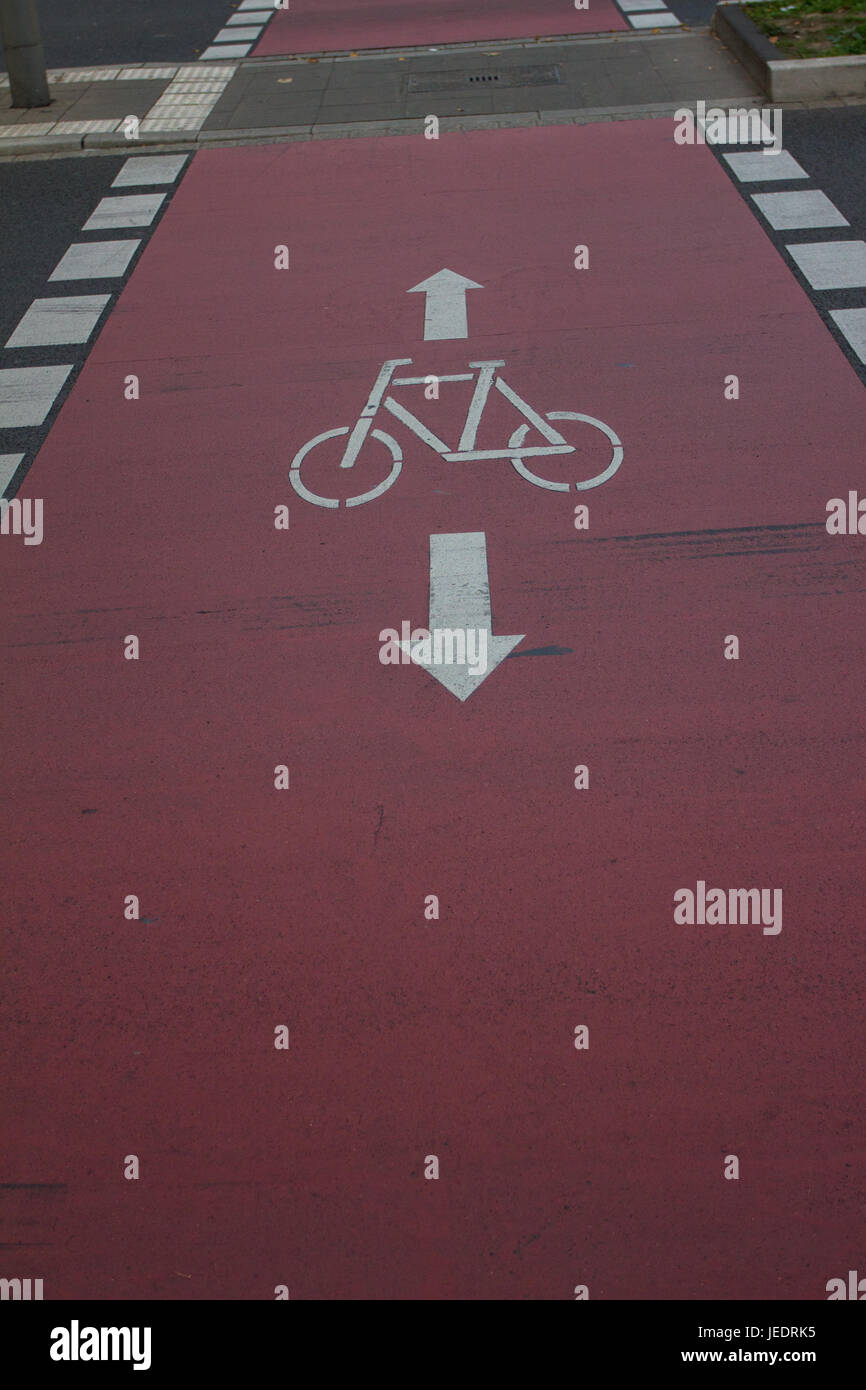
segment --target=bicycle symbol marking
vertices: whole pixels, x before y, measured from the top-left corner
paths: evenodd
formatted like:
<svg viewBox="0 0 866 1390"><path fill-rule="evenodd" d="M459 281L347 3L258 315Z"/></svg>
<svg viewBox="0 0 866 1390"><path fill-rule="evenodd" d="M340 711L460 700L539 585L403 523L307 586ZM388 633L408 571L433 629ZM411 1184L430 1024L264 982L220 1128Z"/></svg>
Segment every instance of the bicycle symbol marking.
<svg viewBox="0 0 866 1390"><path fill-rule="evenodd" d="M437 377L440 383L476 381L457 449L452 449L388 392L390 387L425 386L427 377L395 377L397 367L412 365L412 359L389 359L382 365L367 402L355 424L324 431L303 445L294 457L289 476L296 493L312 504L323 508L354 507L375 500L392 486L402 470L403 456L399 443L389 434L372 425L380 409L387 411L448 463L508 459L522 479L549 491L570 492L572 485L542 477L527 466L526 460L545 456L573 454L575 449L551 422L570 421L590 425L603 433L613 449L609 463L598 475L572 484L576 492L599 486L615 475L623 459L623 447L616 433L605 423L587 414L565 411L536 412L496 371L507 364L502 360L469 362L470 372ZM339 468L352 469L368 436L382 444L390 456L390 470L382 482L363 493L343 500L319 495L308 488L301 477L302 464L312 450L326 440L349 435ZM475 447L478 430L490 392L494 386L525 418L503 448L482 450ZM548 444L525 447L523 442L531 425L541 434Z"/></svg>

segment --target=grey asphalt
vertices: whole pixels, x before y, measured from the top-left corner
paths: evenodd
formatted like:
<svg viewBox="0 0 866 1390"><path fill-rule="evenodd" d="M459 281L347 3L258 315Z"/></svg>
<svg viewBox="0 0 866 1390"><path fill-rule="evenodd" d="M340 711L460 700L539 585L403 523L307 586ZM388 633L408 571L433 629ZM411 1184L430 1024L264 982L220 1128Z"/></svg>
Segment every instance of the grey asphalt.
<svg viewBox="0 0 866 1390"><path fill-rule="evenodd" d="M684 25L696 28L710 25L713 13L716 7L716 0L666 0L668 7Z"/></svg>
<svg viewBox="0 0 866 1390"><path fill-rule="evenodd" d="M214 36L237 7L237 0L37 0L37 10L48 68L85 67L117 63L150 62L192 62L209 45ZM0 50L0 68L5 69L5 57Z"/></svg>

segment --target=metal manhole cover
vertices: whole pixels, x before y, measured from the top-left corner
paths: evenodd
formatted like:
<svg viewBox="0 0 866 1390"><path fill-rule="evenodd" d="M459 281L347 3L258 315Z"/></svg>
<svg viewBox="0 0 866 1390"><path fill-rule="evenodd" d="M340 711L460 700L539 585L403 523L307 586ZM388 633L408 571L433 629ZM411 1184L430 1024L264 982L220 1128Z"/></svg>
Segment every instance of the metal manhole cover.
<svg viewBox="0 0 866 1390"><path fill-rule="evenodd" d="M528 65L489 72L458 70L413 74L408 77L408 93L423 93L463 91L473 87L528 87L554 85L561 82L559 70L556 65Z"/></svg>

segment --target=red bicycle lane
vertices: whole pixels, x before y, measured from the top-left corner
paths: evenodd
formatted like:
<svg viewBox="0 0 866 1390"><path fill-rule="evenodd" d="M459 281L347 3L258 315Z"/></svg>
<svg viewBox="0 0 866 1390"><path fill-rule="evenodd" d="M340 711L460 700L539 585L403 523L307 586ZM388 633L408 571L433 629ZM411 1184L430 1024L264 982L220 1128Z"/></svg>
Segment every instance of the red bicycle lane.
<svg viewBox="0 0 866 1390"><path fill-rule="evenodd" d="M470 9L462 0L420 0L385 3L381 0L333 0L326 10L311 0L297 0L287 9L277 9L255 49L255 57L310 52L343 51L563 35L629 30L629 24L612 0L589 0L587 7L577 10L571 0L537 0L530 13L524 0L476 0Z"/></svg>
<svg viewBox="0 0 866 1390"><path fill-rule="evenodd" d="M651 122L209 151L197 156L105 327L28 480L27 494L45 498L45 543L5 552L13 670L5 757L10 783L11 1044L21 1062L12 1087L8 1182L54 1184L37 1215L53 1241L42 1257L50 1297L268 1298L284 1283L294 1298L569 1298L580 1284L594 1297L816 1297L852 1253L851 1130L860 1032L849 994L861 952L854 931L858 863L852 835L862 646L856 540L826 536L823 508L856 474L863 391L813 309L708 151L674 146L672 122ZM402 473L384 494L354 509L314 507L292 488L288 470L305 443L356 421L385 360L410 357L407 373L445 377L487 360L534 410L591 414L623 440L624 462L609 482L579 494L537 488L503 459L447 463L388 412L375 421L403 449ZM380 663L380 630L427 623L431 535L484 533L494 633L526 636L463 703L418 667ZM784 929L675 925L673 892L698 882L784 888ZM338 470L346 433L316 446L302 467L310 488L353 496L383 480L384 445L368 440L353 471ZM407 292L445 267L468 278L466 339L424 340L425 294ZM452 447L460 440L474 382L442 382L438 401L416 385L392 393ZM531 463L553 481L594 476L611 455L602 433L582 425L576 454ZM477 446L501 448L523 417L494 390ZM744 1165L740 1183L722 1179L728 1153ZM141 896L141 923L122 916L129 893ZM123 660L126 635L139 636L141 659ZM724 399L727 374L740 376L740 400ZM137 1183L122 1177L128 1154L142 1162ZM730 633L742 643L738 663L722 657ZM290 1049L274 1049L274 1028L289 1026ZM577 504L589 506L589 530L574 529ZM273 527L278 505L290 507L289 531ZM128 375L139 376L140 400L124 399ZM39 1225L25 1202L16 1229Z"/></svg>

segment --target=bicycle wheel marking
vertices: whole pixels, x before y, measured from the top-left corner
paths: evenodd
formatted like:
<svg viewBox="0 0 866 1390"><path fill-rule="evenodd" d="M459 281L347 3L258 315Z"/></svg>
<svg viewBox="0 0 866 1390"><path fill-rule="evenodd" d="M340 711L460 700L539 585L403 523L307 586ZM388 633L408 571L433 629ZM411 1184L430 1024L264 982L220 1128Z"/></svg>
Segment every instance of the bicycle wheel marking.
<svg viewBox="0 0 866 1390"><path fill-rule="evenodd" d="M291 482L297 493L305 500L317 506L329 509L337 509L341 504L339 499L323 497L310 491L303 482L300 475L300 467L304 459L315 446L330 439L351 433L351 427L346 426L330 430L322 433L304 445L295 457L289 474ZM387 446L394 461L389 476L374 488L362 494L345 500L342 504L347 507L358 506L381 495L394 483L402 468L402 451L394 438L375 428L371 434Z"/></svg>
<svg viewBox="0 0 866 1390"><path fill-rule="evenodd" d="M448 462L465 463L508 459L520 477L543 490L569 493L572 484L543 478L527 466L525 459L574 454L576 448L549 422L563 420L581 422L601 431L612 446L612 457L604 469L590 478L573 482L577 492L602 485L618 471L623 459L623 446L616 432L604 422L588 414L569 411L548 411L542 416L495 372L506 363L499 360L469 362L479 372L456 450L452 449L388 391L388 386L426 385L426 377L394 378L397 366L411 364L412 359L388 359L379 371L374 387L355 424L324 431L302 446L293 459L289 475L294 490L307 502L331 510L341 506L339 499L322 496L311 491L301 479L300 467L311 450L321 443L340 436L350 436L339 468L352 468L368 435L386 445L394 461L389 475L375 487L342 503L345 507L355 507L378 498L393 485L402 468L402 450L392 436L370 426L381 408L387 411L436 454ZM475 441L492 385L524 416L527 422L515 430L506 446L496 449L475 449ZM526 447L522 444L531 425L549 443ZM438 376L439 383L473 380L472 372Z"/></svg>

